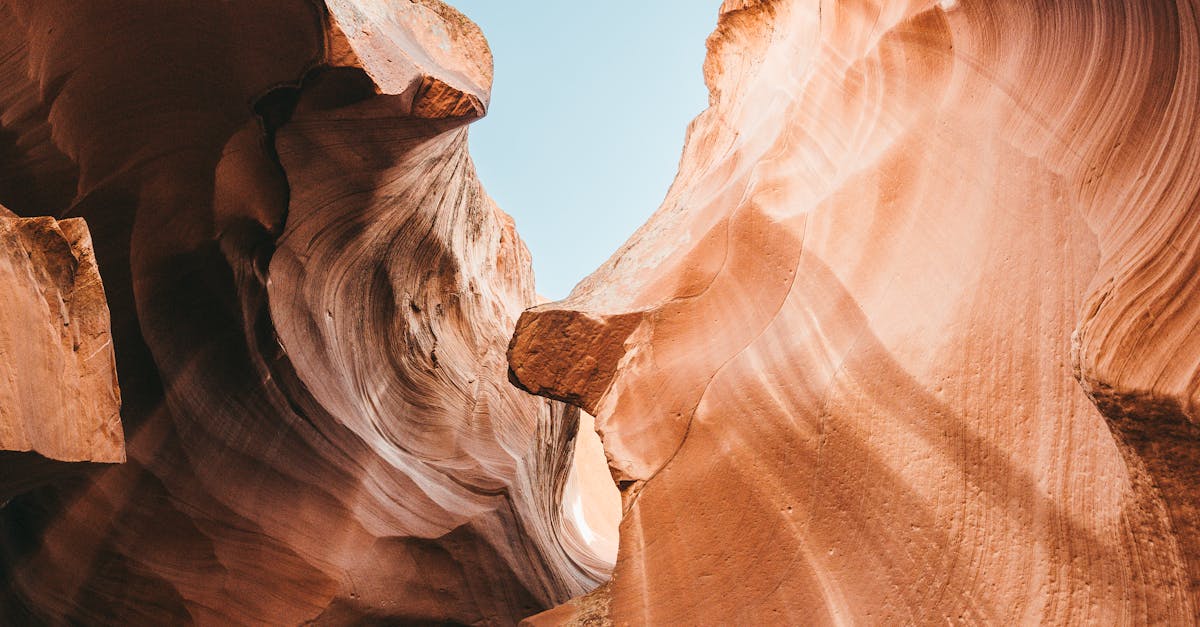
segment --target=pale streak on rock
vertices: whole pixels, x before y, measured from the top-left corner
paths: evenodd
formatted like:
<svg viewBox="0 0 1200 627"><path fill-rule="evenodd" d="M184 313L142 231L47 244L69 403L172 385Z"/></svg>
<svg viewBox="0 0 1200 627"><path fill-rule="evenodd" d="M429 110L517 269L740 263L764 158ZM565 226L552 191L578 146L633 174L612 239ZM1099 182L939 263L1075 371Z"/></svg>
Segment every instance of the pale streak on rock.
<svg viewBox="0 0 1200 627"><path fill-rule="evenodd" d="M839 624L976 622L1004 624L1131 623L1189 624L1200 614L1200 437L1198 429L1200 198L1200 43L1194 2L1130 1L1112 3L725 0L705 67L712 105L691 126L678 177L661 209L612 258L561 302L542 305L522 315L508 353L513 378L527 389L593 410L625 504L613 583L530 621L547 624Z"/></svg>

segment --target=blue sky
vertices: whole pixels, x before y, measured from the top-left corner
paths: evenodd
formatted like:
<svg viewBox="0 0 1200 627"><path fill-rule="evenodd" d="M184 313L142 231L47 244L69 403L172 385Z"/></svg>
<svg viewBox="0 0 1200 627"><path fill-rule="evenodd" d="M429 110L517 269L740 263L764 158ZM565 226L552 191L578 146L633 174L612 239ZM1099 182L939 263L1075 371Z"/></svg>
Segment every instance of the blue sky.
<svg viewBox="0 0 1200 627"><path fill-rule="evenodd" d="M519 232L532 252L539 293L555 300L566 296L575 284L603 263L660 205L676 172L687 124L708 105L702 71L706 37L715 27L720 0L628 0L535 2L531 0L448 0L481 27L491 46L495 60L495 78L489 116L473 125L470 134L471 151L485 187L501 208L514 217Z"/></svg>

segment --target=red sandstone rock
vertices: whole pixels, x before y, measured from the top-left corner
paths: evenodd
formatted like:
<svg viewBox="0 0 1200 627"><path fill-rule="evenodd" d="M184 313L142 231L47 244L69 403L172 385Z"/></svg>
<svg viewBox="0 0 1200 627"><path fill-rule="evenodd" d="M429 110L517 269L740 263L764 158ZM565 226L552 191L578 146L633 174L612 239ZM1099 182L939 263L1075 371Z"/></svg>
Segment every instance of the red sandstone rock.
<svg viewBox="0 0 1200 627"><path fill-rule="evenodd" d="M120 405L107 308L86 225L79 219L57 221L50 217L22 219L0 206L0 289L5 297L0 302L0 500L5 501L52 478L75 473L83 463L117 463L125 460L124 441L119 417Z"/></svg>
<svg viewBox="0 0 1200 627"><path fill-rule="evenodd" d="M0 3L0 117L11 132L0 138L0 199L26 215L54 205L60 216L85 216L92 227L111 305L129 438L129 464L94 473L81 485L41 490L12 502L0 515L0 562L7 575L0 596L1 621L100 624L345 624L415 622L508 624L592 589L607 576L604 550L579 541L578 525L562 503L572 469L577 411L518 391L508 383L504 349L520 310L535 303L529 256L509 220L482 191L466 150L467 124L484 113L491 81L491 57L477 28L443 3L360 0L229 2L10 0Z"/></svg>
<svg viewBox="0 0 1200 627"><path fill-rule="evenodd" d="M795 0L726 0L705 66L712 106L693 123L675 184L662 208L627 244L562 302L539 306L522 316L508 354L514 379L526 388L592 411L625 503L613 583L531 621L536 624L597 621L621 624L1133 623L1190 624L1200 615L1200 290L1196 290L1200 253L1200 44L1194 3L1153 0L1066 5L1050 1L826 2Z"/></svg>

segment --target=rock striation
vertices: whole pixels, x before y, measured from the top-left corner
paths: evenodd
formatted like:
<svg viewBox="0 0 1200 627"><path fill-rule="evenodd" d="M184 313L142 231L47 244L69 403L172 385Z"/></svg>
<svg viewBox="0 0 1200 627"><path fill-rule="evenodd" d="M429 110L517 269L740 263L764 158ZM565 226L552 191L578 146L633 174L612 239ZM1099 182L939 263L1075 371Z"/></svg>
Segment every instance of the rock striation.
<svg viewBox="0 0 1200 627"><path fill-rule="evenodd" d="M573 465L578 410L526 394L508 384L505 347L520 311L536 302L529 257L510 220L481 189L467 151L467 125L486 112L492 59L479 29L442 2L362 0L227 2L0 0L0 200L25 216L56 206L58 217L88 219L112 310L115 351L123 389L129 463L95 471L84 482L41 489L14 499L0 514L0 622L63 624L509 624L594 588L607 576L612 557L579 537L577 516L562 503Z"/></svg>
<svg viewBox="0 0 1200 627"><path fill-rule="evenodd" d="M0 503L58 477L71 476L89 465L119 463L126 459L120 419L120 400L106 302L87 227L81 219L19 218L0 206L0 288L5 296L0 305Z"/></svg>
<svg viewBox="0 0 1200 627"><path fill-rule="evenodd" d="M512 379L530 391L578 405L593 414L624 502L617 562L610 585L531 620L535 624L819 624L961 622L1024 624L1128 623L1191 624L1200 614L1200 263L1200 35L1193 1L1147 0L1065 4L1056 2L725 0L704 68L712 106L692 123L676 181L659 211L605 264L563 300L523 313L508 351Z"/></svg>

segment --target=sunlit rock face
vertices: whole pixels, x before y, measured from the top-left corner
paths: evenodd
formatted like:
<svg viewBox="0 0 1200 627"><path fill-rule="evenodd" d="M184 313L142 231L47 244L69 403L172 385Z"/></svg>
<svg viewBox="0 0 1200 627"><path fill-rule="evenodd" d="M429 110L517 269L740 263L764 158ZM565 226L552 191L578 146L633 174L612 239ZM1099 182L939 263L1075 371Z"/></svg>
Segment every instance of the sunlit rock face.
<svg viewBox="0 0 1200 627"><path fill-rule="evenodd" d="M119 463L125 458L120 406L108 311L87 228L82 219L19 218L0 206L0 356L0 502L51 480L68 477L93 464Z"/></svg>
<svg viewBox="0 0 1200 627"><path fill-rule="evenodd" d="M545 623L608 619L618 624L1135 623L1190 624L1200 613L1200 290L1200 128L1200 46L1195 5L1188 2L919 2L726 0L705 66L712 106L692 124L679 175L663 206L627 244L562 302L543 305L522 316L508 354L514 379L531 391L578 404L593 414L624 497L619 556L611 585L534 620Z"/></svg>
<svg viewBox="0 0 1200 627"><path fill-rule="evenodd" d="M467 124L485 113L491 81L491 58L479 29L442 3L353 0L224 2L15 0L0 2L0 121L0 199L20 214L87 218L108 292L123 393L129 463L92 473L85 482L18 496L0 514L0 622L8 624L343 624L423 622L506 625L596 587L606 576L613 557L579 539L578 520L562 501L572 466L578 411L519 391L508 383L504 350L519 311L535 303L529 256L510 222L481 189L467 152Z"/></svg>

